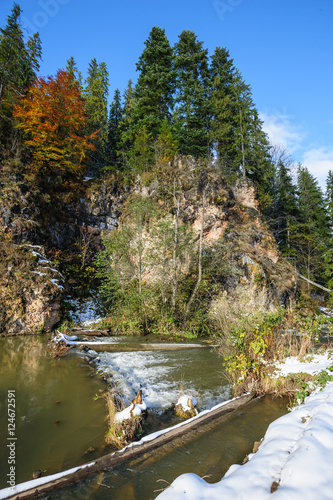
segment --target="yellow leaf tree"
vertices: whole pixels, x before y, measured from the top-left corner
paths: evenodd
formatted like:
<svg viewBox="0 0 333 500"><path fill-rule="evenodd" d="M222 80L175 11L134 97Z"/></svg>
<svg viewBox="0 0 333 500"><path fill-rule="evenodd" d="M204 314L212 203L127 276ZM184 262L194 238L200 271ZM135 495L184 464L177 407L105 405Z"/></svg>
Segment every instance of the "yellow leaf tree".
<svg viewBox="0 0 333 500"><path fill-rule="evenodd" d="M26 94L14 108L13 116L18 120L17 127L25 133L25 144L31 148L34 167L40 173L46 173L58 175L65 175L69 173L80 174L86 171L86 156L89 150L93 150L94 146L91 141L96 137L97 131L89 135L84 135L87 119L84 99L81 95L78 85L66 71L58 70L55 77L50 76L46 80L42 78L37 78Z"/></svg>

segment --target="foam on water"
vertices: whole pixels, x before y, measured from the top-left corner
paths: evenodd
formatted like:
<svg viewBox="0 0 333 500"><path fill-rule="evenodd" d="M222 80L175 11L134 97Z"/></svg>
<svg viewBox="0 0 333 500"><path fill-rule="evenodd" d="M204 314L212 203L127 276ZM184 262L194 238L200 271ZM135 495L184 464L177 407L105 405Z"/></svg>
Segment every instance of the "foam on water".
<svg viewBox="0 0 333 500"><path fill-rule="evenodd" d="M204 384L200 378L200 369L196 360L192 360L190 355L184 352L165 352L148 351L144 352L134 352L100 353L98 369L111 375L125 399L126 404L135 397L138 390L142 389L144 399L149 408L161 411L177 401L181 393L182 385L186 392L197 398L201 409L206 409L222 401L230 398L230 387L225 384L222 379L219 384L212 389L207 387L202 387Z"/></svg>

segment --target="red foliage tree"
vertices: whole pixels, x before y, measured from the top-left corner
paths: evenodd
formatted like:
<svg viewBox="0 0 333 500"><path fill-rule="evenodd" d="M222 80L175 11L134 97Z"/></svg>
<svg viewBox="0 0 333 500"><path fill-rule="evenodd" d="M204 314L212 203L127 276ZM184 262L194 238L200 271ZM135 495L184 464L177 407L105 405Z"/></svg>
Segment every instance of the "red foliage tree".
<svg viewBox="0 0 333 500"><path fill-rule="evenodd" d="M18 120L17 128L22 130L26 135L25 143L31 147L34 165L39 173L65 174L70 173L79 174L85 171L85 162L87 151L95 149L91 141L96 137L97 132L87 136L84 132L87 122L87 117L85 107L85 101L81 94L77 84L66 71L58 70L55 77L50 77L46 80L42 78L37 78L26 94L14 108L13 114Z"/></svg>

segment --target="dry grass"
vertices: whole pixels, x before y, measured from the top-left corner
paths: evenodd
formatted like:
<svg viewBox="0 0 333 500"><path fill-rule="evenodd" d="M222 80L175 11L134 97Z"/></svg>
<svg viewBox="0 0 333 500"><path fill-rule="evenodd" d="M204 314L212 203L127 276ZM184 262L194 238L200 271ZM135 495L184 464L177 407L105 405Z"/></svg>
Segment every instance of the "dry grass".
<svg viewBox="0 0 333 500"><path fill-rule="evenodd" d="M228 353L233 347L230 341L230 336L233 330L237 329L245 320L249 323L254 321L260 323L267 312L268 294L266 287L259 289L253 281L250 285L238 285L234 292L229 294L225 290L221 296L212 302L210 313L210 317L215 327L216 334L224 352Z"/></svg>
<svg viewBox="0 0 333 500"><path fill-rule="evenodd" d="M189 410L184 410L184 409L181 404L175 406L175 415L180 418L185 420L193 417L197 415L198 413L196 409L195 409L193 405L191 405Z"/></svg>

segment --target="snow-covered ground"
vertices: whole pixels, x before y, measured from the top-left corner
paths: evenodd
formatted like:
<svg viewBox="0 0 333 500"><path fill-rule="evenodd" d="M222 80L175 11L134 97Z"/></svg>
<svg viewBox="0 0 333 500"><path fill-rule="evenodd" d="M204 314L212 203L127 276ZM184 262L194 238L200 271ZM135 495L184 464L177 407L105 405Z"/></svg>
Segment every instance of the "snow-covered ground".
<svg viewBox="0 0 333 500"><path fill-rule="evenodd" d="M245 465L233 465L219 483L209 484L195 474L184 474L179 477L163 492L157 498L161 500L265 500L271 498L283 500L333 500L333 382L329 382L323 390L318 389L310 396L306 398L304 403L270 425L257 453L250 455L249 460ZM283 374L301 372L316 373L332 365L333 359L326 355L312 357L309 363L299 362L294 358L278 366Z"/></svg>
<svg viewBox="0 0 333 500"><path fill-rule="evenodd" d="M313 375L318 373L323 370L327 370L331 366L333 365L333 357L329 354L331 353L327 352L321 355L316 354L307 356L308 357L300 361L298 358L294 357L287 358L283 363L276 363L276 376L285 376L292 373L294 374L304 372Z"/></svg>
<svg viewBox="0 0 333 500"><path fill-rule="evenodd" d="M70 316L74 321L82 326L87 327L99 322L101 318L100 313L100 306L98 296L93 296L88 299L70 299L69 302L71 306Z"/></svg>

